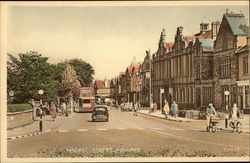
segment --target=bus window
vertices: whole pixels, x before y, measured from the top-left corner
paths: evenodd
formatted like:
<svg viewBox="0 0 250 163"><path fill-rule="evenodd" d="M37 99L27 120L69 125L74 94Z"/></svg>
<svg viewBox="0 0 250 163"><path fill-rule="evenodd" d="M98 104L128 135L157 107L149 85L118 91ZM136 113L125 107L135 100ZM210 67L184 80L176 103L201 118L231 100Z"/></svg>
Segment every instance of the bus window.
<svg viewBox="0 0 250 163"><path fill-rule="evenodd" d="M83 102L82 99L79 99L79 106L82 106Z"/></svg>
<svg viewBox="0 0 250 163"><path fill-rule="evenodd" d="M87 102L89 104L90 103L90 99L84 99L83 102L84 103L86 104Z"/></svg>

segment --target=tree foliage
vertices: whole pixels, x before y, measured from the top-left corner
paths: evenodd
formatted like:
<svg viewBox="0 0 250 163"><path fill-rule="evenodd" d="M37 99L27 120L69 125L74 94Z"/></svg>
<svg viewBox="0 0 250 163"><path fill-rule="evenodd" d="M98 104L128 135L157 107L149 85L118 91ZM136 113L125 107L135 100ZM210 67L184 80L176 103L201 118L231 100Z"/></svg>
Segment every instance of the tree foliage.
<svg viewBox="0 0 250 163"><path fill-rule="evenodd" d="M38 94L38 89L43 89L45 93L42 98L56 98L58 94L59 87L60 85L58 80L56 80L58 74L56 72L58 71L56 66L51 65L47 63L48 57L42 57L40 53L34 52L29 52L24 54L22 53L19 54L19 58L14 57L13 55L9 54L8 55L10 59L7 64L7 69L8 73L7 78L8 91L13 90L15 91L16 103L27 102L31 98L40 98Z"/></svg>
<svg viewBox="0 0 250 163"><path fill-rule="evenodd" d="M76 71L75 72L74 67L69 64L67 64L65 69L64 70L62 74L62 87L61 91L63 92L65 97L73 97L75 98L79 96L79 87L81 86L79 81L78 78Z"/></svg>
<svg viewBox="0 0 250 163"><path fill-rule="evenodd" d="M48 57L44 57L37 52L30 51L32 52L22 53L18 54L18 57L8 54L9 59L7 63L7 91L14 90L15 94L13 103L23 103L27 102L30 98L37 99L43 98L44 99L51 99L59 97L73 96L74 97L78 96L79 86L90 86L93 80L94 70L92 66L88 63L79 59L74 59L60 63L54 64L48 64ZM38 95L38 89L44 89L44 95Z"/></svg>
<svg viewBox="0 0 250 163"><path fill-rule="evenodd" d="M95 72L94 71L93 67L88 63L87 62L82 60L83 59L72 59L68 61L69 64L74 66L75 71L77 72L78 78L82 86L91 86L93 80L93 76Z"/></svg>

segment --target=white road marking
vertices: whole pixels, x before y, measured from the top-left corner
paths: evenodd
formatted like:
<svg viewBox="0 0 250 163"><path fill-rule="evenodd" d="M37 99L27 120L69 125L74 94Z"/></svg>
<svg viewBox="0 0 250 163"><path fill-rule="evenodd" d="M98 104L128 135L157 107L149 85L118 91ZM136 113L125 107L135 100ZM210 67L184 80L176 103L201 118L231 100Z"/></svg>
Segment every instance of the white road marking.
<svg viewBox="0 0 250 163"><path fill-rule="evenodd" d="M108 129L104 128L99 128L95 130L103 131L106 131Z"/></svg>
<svg viewBox="0 0 250 163"><path fill-rule="evenodd" d="M68 132L68 130L59 130L59 132Z"/></svg>
<svg viewBox="0 0 250 163"><path fill-rule="evenodd" d="M78 131L81 131L79 132L84 131L88 131L88 129L78 129Z"/></svg>
<svg viewBox="0 0 250 163"><path fill-rule="evenodd" d="M118 130L127 130L127 128L118 128Z"/></svg>
<svg viewBox="0 0 250 163"><path fill-rule="evenodd" d="M152 130L158 130L162 131L166 129L158 128L152 128Z"/></svg>
<svg viewBox="0 0 250 163"><path fill-rule="evenodd" d="M183 131L184 129L175 128L171 130Z"/></svg>

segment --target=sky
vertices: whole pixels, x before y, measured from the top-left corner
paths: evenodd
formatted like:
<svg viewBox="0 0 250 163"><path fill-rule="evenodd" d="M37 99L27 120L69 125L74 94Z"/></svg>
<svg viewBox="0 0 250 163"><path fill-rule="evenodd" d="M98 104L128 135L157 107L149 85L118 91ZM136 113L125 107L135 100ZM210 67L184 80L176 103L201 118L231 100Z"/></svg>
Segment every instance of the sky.
<svg viewBox="0 0 250 163"><path fill-rule="evenodd" d="M14 55L31 51L36 51L49 58L48 62L55 63L75 58L79 58L91 64L95 70L94 78L102 80L105 78L110 79L118 76L120 72L124 72L135 56L138 62L142 62L146 54L145 51L150 49L152 53L156 52L161 32L164 27L166 31L166 42L173 42L177 26L184 26L183 35L193 35L199 32L199 26L201 22L221 21L223 15L228 7L230 12L249 14L248 6L202 6L133 6L105 7L49 6L11 6L8 11L7 32L7 52Z"/></svg>

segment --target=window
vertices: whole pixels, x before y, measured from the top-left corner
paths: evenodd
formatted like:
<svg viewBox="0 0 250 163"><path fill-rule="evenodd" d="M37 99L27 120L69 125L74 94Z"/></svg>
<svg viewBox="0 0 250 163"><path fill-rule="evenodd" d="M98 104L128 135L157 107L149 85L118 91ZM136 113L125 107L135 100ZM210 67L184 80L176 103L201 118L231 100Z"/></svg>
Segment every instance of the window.
<svg viewBox="0 0 250 163"><path fill-rule="evenodd" d="M195 69L196 69L195 72L195 79L200 79L200 62L197 62Z"/></svg>
<svg viewBox="0 0 250 163"><path fill-rule="evenodd" d="M207 105L212 102L212 88L210 87L205 87L202 89L203 93L202 91L203 96L203 100L201 101L203 101L203 105L204 105L208 106Z"/></svg>
<svg viewBox="0 0 250 163"><path fill-rule="evenodd" d="M243 60L243 74L248 74L248 57L244 57Z"/></svg>
<svg viewBox="0 0 250 163"><path fill-rule="evenodd" d="M226 78L230 77L231 71L231 59L229 58L224 58L226 59L221 59L220 62L220 77L222 78Z"/></svg>

